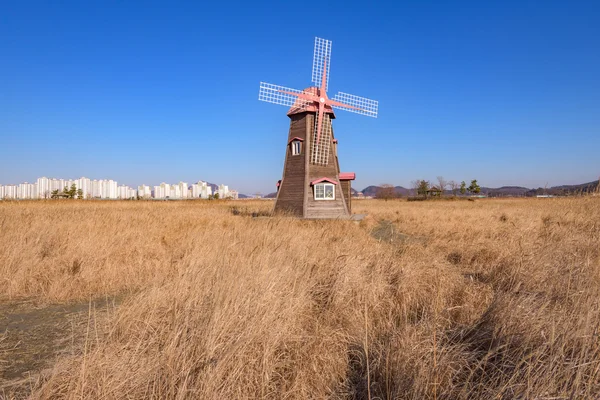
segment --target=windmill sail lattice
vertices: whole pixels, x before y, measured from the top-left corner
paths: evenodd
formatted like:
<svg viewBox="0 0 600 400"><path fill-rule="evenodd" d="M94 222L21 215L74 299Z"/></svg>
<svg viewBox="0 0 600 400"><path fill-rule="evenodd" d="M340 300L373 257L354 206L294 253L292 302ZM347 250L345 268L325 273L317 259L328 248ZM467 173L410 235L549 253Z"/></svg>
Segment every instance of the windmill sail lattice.
<svg viewBox="0 0 600 400"><path fill-rule="evenodd" d="M335 100L353 107L338 106L336 105L332 106L337 109L340 109L362 115L374 117L376 118L378 113L378 101L345 93L344 92L340 92L333 97L334 101Z"/></svg>
<svg viewBox="0 0 600 400"><path fill-rule="evenodd" d="M325 90L328 89L331 54L331 41L316 37L315 40L312 75L312 82L318 87L320 87L322 83L323 71L325 65L326 74L325 85Z"/></svg>
<svg viewBox="0 0 600 400"><path fill-rule="evenodd" d="M311 153L311 161L313 164L326 166L328 165L330 145L332 139L331 130L331 121L329 113L323 113L323 121L318 121L317 115L315 119L312 152ZM317 141L317 131L320 124L322 128L319 141Z"/></svg>
<svg viewBox="0 0 600 400"><path fill-rule="evenodd" d="M272 84L261 82L259 92L259 100L267 102L286 106L290 107L295 106L303 109L310 104L310 101L301 99L289 93L305 94L305 92L300 90L294 89Z"/></svg>

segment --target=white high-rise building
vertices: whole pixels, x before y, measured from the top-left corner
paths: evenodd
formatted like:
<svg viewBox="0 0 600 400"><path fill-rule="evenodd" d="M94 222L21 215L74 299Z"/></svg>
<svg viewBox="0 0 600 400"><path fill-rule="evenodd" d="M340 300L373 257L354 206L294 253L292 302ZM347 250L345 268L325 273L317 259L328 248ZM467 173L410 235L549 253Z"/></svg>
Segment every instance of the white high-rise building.
<svg viewBox="0 0 600 400"><path fill-rule="evenodd" d="M188 197L188 184L185 182L179 182L178 186L179 186L180 199L187 199Z"/></svg>
<svg viewBox="0 0 600 400"><path fill-rule="evenodd" d="M171 185L171 190L170 199L181 199L181 193L180 186L178 185Z"/></svg>
<svg viewBox="0 0 600 400"><path fill-rule="evenodd" d="M91 194L92 198L100 198L101 196L101 181L94 179L91 183Z"/></svg>
<svg viewBox="0 0 600 400"><path fill-rule="evenodd" d="M222 185L219 185L217 192L219 194L219 198L222 199L224 199L229 197L229 189L227 185L220 184Z"/></svg>
<svg viewBox="0 0 600 400"><path fill-rule="evenodd" d="M203 199L208 199L211 195L212 197L212 187L207 184L209 183L201 181L198 181L196 185L197 185L196 191L198 191L199 197Z"/></svg>
<svg viewBox="0 0 600 400"><path fill-rule="evenodd" d="M171 188L169 184L163 182L158 186L154 186L154 198L159 199L165 199L170 198L171 194Z"/></svg>
<svg viewBox="0 0 600 400"><path fill-rule="evenodd" d="M37 179L36 183L37 187L37 197L42 199L46 199L50 198L51 194L50 179L49 179L45 177L42 177Z"/></svg>
<svg viewBox="0 0 600 400"><path fill-rule="evenodd" d="M108 180L106 186L105 185L106 191L106 198L109 199L116 199L118 198L117 193L118 188L118 184L117 182L112 180Z"/></svg>
<svg viewBox="0 0 600 400"><path fill-rule="evenodd" d="M3 198L6 199L16 199L17 197L17 185L5 185L3 188Z"/></svg>
<svg viewBox="0 0 600 400"><path fill-rule="evenodd" d="M160 199L164 197L164 196L161 192L161 187L159 186L154 186L153 189L153 198L158 199Z"/></svg>
<svg viewBox="0 0 600 400"><path fill-rule="evenodd" d="M152 192L150 187L145 185L141 185L139 186L138 187L138 191L137 195L141 198L146 199L148 199L152 197Z"/></svg>
<svg viewBox="0 0 600 400"><path fill-rule="evenodd" d="M82 177L75 181L75 182L77 189L81 189L83 197L83 199L87 199L91 197L92 197L92 184L90 179L88 178Z"/></svg>
<svg viewBox="0 0 600 400"><path fill-rule="evenodd" d="M197 184L192 184L190 188L190 198L195 199L197 199L201 197L201 186Z"/></svg>
<svg viewBox="0 0 600 400"><path fill-rule="evenodd" d="M206 183L208 182L199 181L195 184L192 184L190 190L190 196L193 198L197 198L208 199L212 194L212 188Z"/></svg>
<svg viewBox="0 0 600 400"><path fill-rule="evenodd" d="M131 191L132 189L126 185L122 185L118 187L117 192L117 198L120 199L131 199Z"/></svg>
<svg viewBox="0 0 600 400"><path fill-rule="evenodd" d="M170 185L165 183L161 183L160 187L161 187L162 198L167 199L171 197L171 187Z"/></svg>
<svg viewBox="0 0 600 400"><path fill-rule="evenodd" d="M122 200L127 199L136 199L137 197L137 191L134 189L126 185L122 185L117 188L117 198Z"/></svg>
<svg viewBox="0 0 600 400"><path fill-rule="evenodd" d="M31 184L26 182L18 185L17 189L16 198L21 199L32 199L37 198L37 185L35 184Z"/></svg>

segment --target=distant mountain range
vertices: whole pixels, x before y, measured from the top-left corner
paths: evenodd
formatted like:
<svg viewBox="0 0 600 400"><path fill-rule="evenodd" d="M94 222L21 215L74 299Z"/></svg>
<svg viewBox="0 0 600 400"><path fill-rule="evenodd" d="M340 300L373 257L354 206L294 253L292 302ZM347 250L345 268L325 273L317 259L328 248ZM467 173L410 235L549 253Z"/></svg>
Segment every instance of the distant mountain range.
<svg viewBox="0 0 600 400"><path fill-rule="evenodd" d="M504 186L497 188L481 187L481 193L491 197L530 197L538 195L566 195L570 194L592 192L596 191L599 185L599 180L581 184L555 186L548 188L539 188L535 189L518 186ZM365 197L376 197L378 191L380 186L371 185L366 187L361 191ZM397 195L404 197L414 194L412 190L401 186L395 186L394 190ZM266 198L275 198L277 193L273 192L262 197ZM357 195L358 191L352 188L352 196ZM453 193L449 190L445 190L445 195L450 195ZM245 198L254 196L243 196Z"/></svg>

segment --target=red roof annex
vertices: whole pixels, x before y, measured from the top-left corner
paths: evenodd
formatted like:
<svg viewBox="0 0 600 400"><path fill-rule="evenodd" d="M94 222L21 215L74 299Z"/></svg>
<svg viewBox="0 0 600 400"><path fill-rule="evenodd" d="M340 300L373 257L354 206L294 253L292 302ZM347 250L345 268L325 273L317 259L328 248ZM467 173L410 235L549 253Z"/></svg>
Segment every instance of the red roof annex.
<svg viewBox="0 0 600 400"><path fill-rule="evenodd" d="M355 173L353 172L340 172L339 177L340 180L355 180Z"/></svg>
<svg viewBox="0 0 600 400"><path fill-rule="evenodd" d="M311 181L310 185L314 185L318 183L325 182L331 183L336 185L338 184L335 180L325 177L324 177Z"/></svg>

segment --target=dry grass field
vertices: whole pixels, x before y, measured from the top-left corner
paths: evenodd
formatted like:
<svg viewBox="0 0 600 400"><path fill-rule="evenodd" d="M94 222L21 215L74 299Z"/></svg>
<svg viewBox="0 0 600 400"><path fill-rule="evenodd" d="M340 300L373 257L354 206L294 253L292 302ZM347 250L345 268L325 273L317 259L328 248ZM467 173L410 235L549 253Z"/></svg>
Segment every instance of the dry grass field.
<svg viewBox="0 0 600 400"><path fill-rule="evenodd" d="M263 218L232 214L231 206L246 208L249 212L269 209L273 202L96 202L78 201L0 202L0 397L66 398L289 399L323 398L420 399L576 399L600 397L600 197L588 198L412 202L367 200L354 202L354 212L370 214L359 224L347 221L306 221L283 217Z"/></svg>

